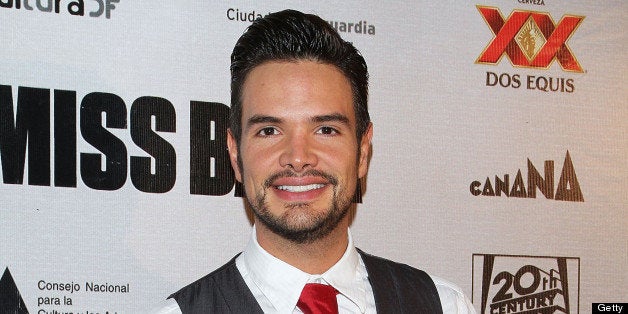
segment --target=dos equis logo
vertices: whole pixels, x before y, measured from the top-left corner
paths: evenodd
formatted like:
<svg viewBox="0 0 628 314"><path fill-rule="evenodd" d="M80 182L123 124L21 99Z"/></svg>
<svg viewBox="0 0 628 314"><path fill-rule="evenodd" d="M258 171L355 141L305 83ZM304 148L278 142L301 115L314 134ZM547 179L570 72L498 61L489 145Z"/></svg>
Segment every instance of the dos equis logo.
<svg viewBox="0 0 628 314"><path fill-rule="evenodd" d="M539 68L544 69L549 67L555 59L564 71L576 72L580 73L584 71L567 45L568 40L576 30L584 18L583 16L564 15L558 23L554 23L553 18L547 13L543 12L514 10L505 20L498 8L477 5L477 8L493 33L494 37L476 61L477 63L498 64L505 54L515 67Z"/></svg>
<svg viewBox="0 0 628 314"><path fill-rule="evenodd" d="M579 313L579 257L522 256L483 254L473 254L473 288L472 293L473 303L481 306L480 314L508 314L512 313L541 314L565 314Z"/></svg>

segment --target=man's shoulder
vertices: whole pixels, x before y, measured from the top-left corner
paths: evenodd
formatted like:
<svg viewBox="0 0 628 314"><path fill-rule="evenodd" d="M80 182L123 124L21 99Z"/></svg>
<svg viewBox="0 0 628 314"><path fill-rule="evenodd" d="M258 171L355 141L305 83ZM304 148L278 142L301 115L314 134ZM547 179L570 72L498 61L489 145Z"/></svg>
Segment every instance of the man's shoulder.
<svg viewBox="0 0 628 314"><path fill-rule="evenodd" d="M385 291L397 291L395 297L413 301L417 298L424 298L421 302L439 301L443 313L472 314L476 313L472 304L459 287L448 281L438 277L430 275L424 271L405 264L393 261L366 253L358 249L367 269L369 277L373 279L373 288L380 290L380 293L385 294Z"/></svg>
<svg viewBox="0 0 628 314"><path fill-rule="evenodd" d="M156 314L168 314L195 313L199 310L190 310L196 307L207 308L209 301L211 305L216 300L222 298L216 298L221 285L228 273L235 267L234 258L219 268L189 284L168 296L166 301L167 305L163 306ZM197 297L202 295L202 298Z"/></svg>
<svg viewBox="0 0 628 314"><path fill-rule="evenodd" d="M406 264L394 261L367 253L359 249L357 249L361 256L367 268L367 271L371 272L374 271L381 271L391 273L395 275L399 275L404 277L408 276L421 278L423 280L428 279L431 277L424 271L416 268Z"/></svg>
<svg viewBox="0 0 628 314"><path fill-rule="evenodd" d="M409 309L422 309L422 313L443 313L439 296L437 289L431 278L426 272L405 264L368 254L358 250L361 256L377 303L381 306L387 306L386 311L396 308L408 310Z"/></svg>
<svg viewBox="0 0 628 314"><path fill-rule="evenodd" d="M431 276L434 282L440 297L444 313L449 313L474 314L475 312L473 305L463 292L462 289L453 283L436 276Z"/></svg>
<svg viewBox="0 0 628 314"><path fill-rule="evenodd" d="M176 292L172 293L168 298L173 298L178 300L205 290L210 291L215 289L234 276L239 276L239 272L237 270L235 262L237 256L232 259L220 267L208 274L185 286Z"/></svg>
<svg viewBox="0 0 628 314"><path fill-rule="evenodd" d="M243 279L236 265L236 256L224 265L205 276L195 281L169 296L176 301L183 313L263 313Z"/></svg>

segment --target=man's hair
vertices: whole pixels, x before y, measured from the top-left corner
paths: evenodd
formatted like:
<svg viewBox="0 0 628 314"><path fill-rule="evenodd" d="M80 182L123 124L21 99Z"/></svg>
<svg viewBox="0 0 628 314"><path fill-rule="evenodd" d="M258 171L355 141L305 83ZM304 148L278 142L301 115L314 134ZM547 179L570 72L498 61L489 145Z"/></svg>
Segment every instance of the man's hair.
<svg viewBox="0 0 628 314"><path fill-rule="evenodd" d="M349 81L352 88L354 110L356 118L356 133L359 143L370 122L367 106L368 90L368 72L366 62L359 52L351 43L344 41L330 25L318 16L293 10L286 10L270 14L253 22L238 40L231 55L231 106L230 129L239 147L241 138L242 126L242 88L249 72L257 66L270 61L288 61L309 60L336 66L345 76Z"/></svg>

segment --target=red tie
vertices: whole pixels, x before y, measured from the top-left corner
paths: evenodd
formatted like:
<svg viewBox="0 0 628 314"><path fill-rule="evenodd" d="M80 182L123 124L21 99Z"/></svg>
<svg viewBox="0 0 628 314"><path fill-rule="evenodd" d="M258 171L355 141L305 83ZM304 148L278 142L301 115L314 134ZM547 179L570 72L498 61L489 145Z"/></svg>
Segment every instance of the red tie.
<svg viewBox="0 0 628 314"><path fill-rule="evenodd" d="M338 308L336 296L338 292L336 289L329 285L313 283L307 283L303 289L297 304L298 308L305 314L338 314Z"/></svg>

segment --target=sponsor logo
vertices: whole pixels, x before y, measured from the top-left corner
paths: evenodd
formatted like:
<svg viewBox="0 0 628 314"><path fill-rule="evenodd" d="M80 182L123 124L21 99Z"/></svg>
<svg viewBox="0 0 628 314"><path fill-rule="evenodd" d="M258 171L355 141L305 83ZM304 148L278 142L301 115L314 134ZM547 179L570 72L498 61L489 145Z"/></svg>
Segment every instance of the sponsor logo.
<svg viewBox="0 0 628 314"><path fill-rule="evenodd" d="M494 36L475 62L485 64L498 64L504 55L509 59L513 66L530 68L547 69L555 59L564 71L576 72L580 73L584 71L567 44L568 40L576 30L585 16L564 15L559 22L555 23L550 15L545 12L514 10L505 20L498 8L478 5L477 7Z"/></svg>
<svg viewBox="0 0 628 314"><path fill-rule="evenodd" d="M29 313L13 278L8 268L6 268L0 280L0 313L28 314Z"/></svg>
<svg viewBox="0 0 628 314"><path fill-rule="evenodd" d="M538 313L546 314L561 313L579 313L579 297L580 259L575 257L523 256L482 254L473 254L473 273L472 296L473 304L480 304L481 314Z"/></svg>
<svg viewBox="0 0 628 314"><path fill-rule="evenodd" d="M365 20L351 21L328 20L327 22L339 33L349 33L369 35L375 35L376 31L376 27ZM231 21L251 23L257 19L263 17L268 14L263 14L258 10L247 10L236 8L228 8L226 11L226 16L227 20Z"/></svg>
<svg viewBox="0 0 628 314"><path fill-rule="evenodd" d="M62 12L66 12L71 15L78 16L85 16L86 10L85 1L81 0L72 1L50 0L0 0L0 7L5 8L23 9L29 11L33 11L59 14ZM93 0L93 2L89 2L88 9L93 9L87 12L90 17L100 17L104 15L106 19L110 19L112 11L115 9L115 4L120 2L120 0Z"/></svg>
<svg viewBox="0 0 628 314"><path fill-rule="evenodd" d="M584 199L569 152L567 151L556 190L554 190L554 160L546 160L544 164L544 174L542 177L537 169L529 159L527 161L527 188L523 179L520 168L517 172L511 186L510 175L505 174L501 177L496 174L494 182L488 176L483 185L481 181L473 181L470 185L470 193L475 196L501 196L523 198L536 198L537 189L548 199L577 202L584 202Z"/></svg>
<svg viewBox="0 0 628 314"><path fill-rule="evenodd" d="M536 90L546 92L554 92L573 93L575 89L574 79L561 77L552 77L529 75L523 77L519 74L499 73L488 71L486 73L486 86L495 86L508 87L516 89L523 87L529 90Z"/></svg>

